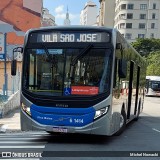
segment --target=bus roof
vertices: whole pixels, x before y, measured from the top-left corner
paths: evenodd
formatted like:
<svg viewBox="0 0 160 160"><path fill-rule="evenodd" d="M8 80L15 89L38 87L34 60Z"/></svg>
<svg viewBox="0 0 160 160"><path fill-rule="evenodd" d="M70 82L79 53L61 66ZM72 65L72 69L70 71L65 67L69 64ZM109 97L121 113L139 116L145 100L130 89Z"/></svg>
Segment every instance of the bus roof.
<svg viewBox="0 0 160 160"><path fill-rule="evenodd" d="M146 80L147 79L155 81L160 81L160 76L146 76Z"/></svg>
<svg viewBox="0 0 160 160"><path fill-rule="evenodd" d="M102 26L91 26L87 25L89 26L85 25L87 26L79 25L69 25L67 26L55 26L41 27L39 28L40 30L43 29L41 30L46 29L44 30L49 29L63 29L61 30L65 29L63 30L70 29L68 30L73 29L74 31L74 29L76 30L79 29L77 30L82 29L86 30L90 29L94 29L92 30L97 29L106 30L110 30L110 31L114 29L112 28L110 28Z"/></svg>
<svg viewBox="0 0 160 160"><path fill-rule="evenodd" d="M101 26L91 26L75 25L71 25L69 26L51 26L36 28L31 29L26 32L27 33L39 31L45 31L49 30L47 31L54 30L59 30L57 31L63 30L61 31L65 30L69 30L73 31L82 30L84 31L87 30L85 31L90 30L98 30L103 32L104 31L112 32L113 30L118 31L117 29L113 28L109 28Z"/></svg>

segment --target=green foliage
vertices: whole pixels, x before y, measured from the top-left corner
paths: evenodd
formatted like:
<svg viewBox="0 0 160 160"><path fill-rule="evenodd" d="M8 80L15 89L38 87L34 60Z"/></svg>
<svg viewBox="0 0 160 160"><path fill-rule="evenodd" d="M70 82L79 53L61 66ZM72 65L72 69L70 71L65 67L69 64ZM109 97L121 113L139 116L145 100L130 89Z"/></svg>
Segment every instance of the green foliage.
<svg viewBox="0 0 160 160"><path fill-rule="evenodd" d="M143 56L144 56L147 62L147 75L154 76L160 76L160 39L151 39L145 38L147 39L137 39L137 41L132 43L131 43L134 48Z"/></svg>
<svg viewBox="0 0 160 160"><path fill-rule="evenodd" d="M155 75L160 76L160 51L158 51L156 52L150 53L147 58L148 65L147 70L147 75Z"/></svg>
<svg viewBox="0 0 160 160"><path fill-rule="evenodd" d="M139 40L138 38L136 42L133 42L131 43L134 48L143 56L147 56L152 52L159 51L160 49L160 39L153 39L155 38L149 39L148 38L144 39L140 38Z"/></svg>

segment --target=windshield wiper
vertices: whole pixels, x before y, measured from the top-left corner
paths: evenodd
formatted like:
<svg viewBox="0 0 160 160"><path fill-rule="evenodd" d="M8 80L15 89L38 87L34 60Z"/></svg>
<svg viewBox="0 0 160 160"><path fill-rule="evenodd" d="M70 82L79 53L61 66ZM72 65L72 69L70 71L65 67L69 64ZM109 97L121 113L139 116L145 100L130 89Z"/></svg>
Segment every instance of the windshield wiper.
<svg viewBox="0 0 160 160"><path fill-rule="evenodd" d="M49 52L47 47L43 44L42 45L44 50L46 54L50 61L51 62L53 63L51 64L56 64L55 59L54 61L53 56L51 56Z"/></svg>
<svg viewBox="0 0 160 160"><path fill-rule="evenodd" d="M93 44L90 44L82 50L78 56L73 59L70 65L70 77L73 77L73 73L75 65L78 61L79 60L84 57L93 46Z"/></svg>
<svg viewBox="0 0 160 160"><path fill-rule="evenodd" d="M48 58L50 58L50 56L49 52L47 48L44 44L42 44L43 48L44 49L46 53Z"/></svg>
<svg viewBox="0 0 160 160"><path fill-rule="evenodd" d="M72 67L73 66L77 63L78 60L84 57L84 55L88 53L88 51L94 46L91 44L89 45L81 51L81 53L76 57L75 57L71 63Z"/></svg>

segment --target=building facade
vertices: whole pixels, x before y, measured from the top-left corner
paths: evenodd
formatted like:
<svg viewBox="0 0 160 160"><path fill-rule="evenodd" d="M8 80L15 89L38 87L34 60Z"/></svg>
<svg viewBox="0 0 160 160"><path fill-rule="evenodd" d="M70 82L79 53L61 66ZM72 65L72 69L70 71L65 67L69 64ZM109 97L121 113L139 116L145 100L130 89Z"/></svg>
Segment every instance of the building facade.
<svg viewBox="0 0 160 160"><path fill-rule="evenodd" d="M137 38L160 38L160 0L100 0L100 7L101 5L100 12L100 23L98 23L102 26L110 27L114 27L118 29L121 33L128 41L128 42L132 42L136 41Z"/></svg>
<svg viewBox="0 0 160 160"><path fill-rule="evenodd" d="M118 29L121 33L129 42L133 42L134 41L138 38L160 38L160 0L116 0L115 9L115 17L114 22L115 20L114 27Z"/></svg>
<svg viewBox="0 0 160 160"><path fill-rule="evenodd" d="M46 8L43 8L42 15L42 26L55 26L56 25L55 22L55 17L48 12L50 11Z"/></svg>
<svg viewBox="0 0 160 160"><path fill-rule="evenodd" d="M104 26L113 28L114 26L115 9L115 0L99 0L100 4L99 20L99 26Z"/></svg>
<svg viewBox="0 0 160 160"><path fill-rule="evenodd" d="M17 75L15 76L11 76L11 61L13 57L13 50L16 46L17 47L23 46L24 42L24 36L27 30L31 29L32 28L38 28L41 26L42 14L43 1L41 0L1 0L0 9L0 34L2 34L6 35L6 60L7 62L5 63L4 58L0 59L0 78L1 76L0 85L0 95L4 87L10 91L19 89L21 72L22 68L21 63L22 58L22 54L20 53L15 53L15 57L17 60ZM4 64L6 64L6 74L4 73L5 71L4 67L5 65Z"/></svg>
<svg viewBox="0 0 160 160"><path fill-rule="evenodd" d="M12 49L18 46L22 46L24 42L24 35L26 31L32 28L37 28L41 26L41 22L42 14L41 16L42 11L42 7L43 5L42 0L29 0L31 1L25 0L14 0L10 1L6 0L1 0L0 11L0 32L2 33L6 33L7 35L7 59L12 59Z"/></svg>
<svg viewBox="0 0 160 160"><path fill-rule="evenodd" d="M80 18L80 24L83 25L96 25L97 21L97 6L94 2L90 1L86 2L84 9L81 11Z"/></svg>

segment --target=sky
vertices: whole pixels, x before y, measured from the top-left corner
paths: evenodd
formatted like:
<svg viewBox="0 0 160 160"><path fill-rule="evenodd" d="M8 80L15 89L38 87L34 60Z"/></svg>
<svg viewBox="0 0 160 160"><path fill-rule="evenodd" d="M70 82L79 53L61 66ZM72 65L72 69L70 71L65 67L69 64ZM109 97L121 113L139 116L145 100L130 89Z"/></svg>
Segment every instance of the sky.
<svg viewBox="0 0 160 160"><path fill-rule="evenodd" d="M43 7L48 9L51 15L52 14L55 18L56 24L59 25L63 25L64 20L66 16L67 9L67 5L68 6L70 21L71 21L71 25L76 25L80 24L80 13L81 11L84 7L86 2L90 0L44 0L43 1ZM98 15L99 5L99 0L91 0L93 2L97 5L97 13Z"/></svg>

